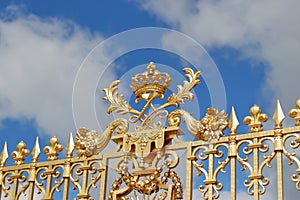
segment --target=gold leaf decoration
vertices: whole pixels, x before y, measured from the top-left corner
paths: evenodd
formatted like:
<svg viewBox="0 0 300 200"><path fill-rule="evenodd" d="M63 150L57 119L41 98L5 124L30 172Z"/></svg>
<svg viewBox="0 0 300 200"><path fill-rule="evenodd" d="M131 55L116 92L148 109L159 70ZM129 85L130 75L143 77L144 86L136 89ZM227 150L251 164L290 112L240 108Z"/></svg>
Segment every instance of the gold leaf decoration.
<svg viewBox="0 0 300 200"><path fill-rule="evenodd" d="M130 105L124 100L124 96L122 94L118 94L117 91L118 88L117 87L120 82L121 81L117 80L113 82L112 82L109 88L104 88L103 91L104 91L106 95L103 99L111 103L112 104L108 107L107 112L109 114L114 111L116 113L118 113L122 115L129 113L132 109Z"/></svg>
<svg viewBox="0 0 300 200"><path fill-rule="evenodd" d="M186 75L189 79L189 83L188 81L184 81L184 85L183 86L179 85L177 86L178 90L178 92L177 94L173 93L168 99L167 102L169 105L178 106L178 105L183 103L187 100L193 100L194 96L192 92L190 92L194 87L200 83L200 80L198 79L201 74L200 70L195 73L192 69L188 68L186 68L182 69L186 72Z"/></svg>

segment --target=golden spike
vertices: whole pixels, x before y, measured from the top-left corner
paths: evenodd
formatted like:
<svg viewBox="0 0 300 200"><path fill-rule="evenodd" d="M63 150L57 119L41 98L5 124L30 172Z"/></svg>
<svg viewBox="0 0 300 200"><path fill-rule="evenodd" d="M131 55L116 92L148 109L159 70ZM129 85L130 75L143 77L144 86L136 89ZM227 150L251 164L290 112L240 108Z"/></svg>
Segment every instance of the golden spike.
<svg viewBox="0 0 300 200"><path fill-rule="evenodd" d="M38 158L40 154L40 149L38 137L36 137L36 141L32 151L32 162L37 162L38 160Z"/></svg>
<svg viewBox="0 0 300 200"><path fill-rule="evenodd" d="M8 158L8 155L7 144L5 140L4 146L2 152L0 156L0 167L1 167L5 166L5 164Z"/></svg>
<svg viewBox="0 0 300 200"><path fill-rule="evenodd" d="M29 151L30 150L26 149L26 144L22 141L20 142L19 142L17 146L15 151L13 151L11 155L14 160L14 165L20 165L24 163L25 157L29 155Z"/></svg>
<svg viewBox="0 0 300 200"><path fill-rule="evenodd" d="M295 125L298 126L300 126L300 100L299 98L296 102L296 107L295 109L291 109L289 112L289 115L290 117L295 119L296 121Z"/></svg>
<svg viewBox="0 0 300 200"><path fill-rule="evenodd" d="M236 116L235 110L233 106L232 107L232 108L229 121L230 135L234 135L236 134L236 130L239 125L239 122Z"/></svg>
<svg viewBox="0 0 300 200"><path fill-rule="evenodd" d="M72 156L72 155L74 148L74 142L72 133L70 133L69 139L68 143L66 147L66 156L67 158L71 158Z"/></svg>
<svg viewBox="0 0 300 200"><path fill-rule="evenodd" d="M56 136L52 137L49 141L49 146L46 146L44 149L44 153L48 156L47 160L49 161L53 160L57 160L58 156L57 151L61 152L63 148L63 147L59 142L58 138Z"/></svg>
<svg viewBox="0 0 300 200"><path fill-rule="evenodd" d="M283 112L282 108L280 104L280 102L281 101L277 100L276 105L275 112L274 110L273 118L272 118L275 123L275 127L276 129L278 128L282 128L282 123L285 118L285 116Z"/></svg>
<svg viewBox="0 0 300 200"><path fill-rule="evenodd" d="M266 122L268 119L268 115L261 113L261 108L255 104L250 109L250 116L245 117L244 120L244 124L248 125L250 128L249 132L255 132L262 131L263 129L262 122Z"/></svg>

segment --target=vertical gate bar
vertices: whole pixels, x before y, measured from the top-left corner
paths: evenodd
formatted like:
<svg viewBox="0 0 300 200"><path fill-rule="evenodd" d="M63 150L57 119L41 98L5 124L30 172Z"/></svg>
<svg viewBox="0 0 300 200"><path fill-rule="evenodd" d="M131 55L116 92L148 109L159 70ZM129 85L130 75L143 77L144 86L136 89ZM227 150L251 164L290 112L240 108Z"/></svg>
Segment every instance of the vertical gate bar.
<svg viewBox="0 0 300 200"><path fill-rule="evenodd" d="M254 147L253 152L253 172L256 176L257 172L258 174L259 160L258 147ZM254 200L259 200L259 182L257 177L255 177L253 181L254 181ZM254 138L253 141L254 144L257 144L258 143L258 139L256 138Z"/></svg>
<svg viewBox="0 0 300 200"><path fill-rule="evenodd" d="M192 155L192 147L190 142L187 148L187 152L186 167L186 199L192 199L193 183L193 170L192 161L196 159L195 156Z"/></svg>
<svg viewBox="0 0 300 200"><path fill-rule="evenodd" d="M78 200L86 200L90 197L88 193L87 192L88 177L89 175L88 170L90 169L90 165L86 159L85 159L82 168L81 166L81 170L83 170L82 180L82 184L80 193L76 196L80 199Z"/></svg>
<svg viewBox="0 0 300 200"><path fill-rule="evenodd" d="M277 151L277 182L278 186L277 184L278 196L278 200L283 200L283 182L282 161L282 153L281 151Z"/></svg>
<svg viewBox="0 0 300 200"><path fill-rule="evenodd" d="M209 171L208 174L208 178L210 181L213 180L214 166L214 153L210 152L209 155L208 161L209 165L208 167ZM214 194L213 188L213 184L211 183L209 183L208 188L209 186L208 191L208 199L211 200L213 199L213 192ZM213 149L213 145L211 143L209 146L209 150L212 150Z"/></svg>
<svg viewBox="0 0 300 200"><path fill-rule="evenodd" d="M68 200L69 189L70 181L71 170L70 167L70 158L67 158L66 163L66 165L64 167L63 177L64 181L64 187L63 196L63 200Z"/></svg>
<svg viewBox="0 0 300 200"><path fill-rule="evenodd" d="M48 169L49 170L44 173L47 173L47 183L44 197L42 199L48 200L53 198L50 198L50 194L52 186L52 172L53 174L52 170L53 166L51 164Z"/></svg>
<svg viewBox="0 0 300 200"><path fill-rule="evenodd" d="M64 184L63 198L64 200L68 200L69 189L70 181L70 177L72 173L71 170L71 161L74 148L74 142L72 133L70 133L69 139L68 143L66 147L66 159L64 168L63 172Z"/></svg>
<svg viewBox="0 0 300 200"><path fill-rule="evenodd" d="M284 146L282 138L282 129L281 129L277 127L274 131L274 151L276 152L277 160L277 186L278 200L283 200L284 196L283 191L284 191L283 180L283 170L282 172L283 165L282 158L283 146Z"/></svg>
<svg viewBox="0 0 300 200"><path fill-rule="evenodd" d="M230 175L230 198L231 200L235 200L236 198L236 159L235 157L231 157L230 160L230 165L231 167L230 172L231 170Z"/></svg>
<svg viewBox="0 0 300 200"><path fill-rule="evenodd" d="M68 200L69 188L70 178L68 177L64 177L64 189L63 196L63 200Z"/></svg>
<svg viewBox="0 0 300 200"><path fill-rule="evenodd" d="M6 141L5 141L3 149L0 155L0 198L1 200L2 192L2 188L4 184L5 181L3 176L4 174L3 168L5 167L6 161L8 158L7 144Z"/></svg>
<svg viewBox="0 0 300 200"><path fill-rule="evenodd" d="M229 139L229 143L228 156L230 159L230 196L231 200L235 200L236 198L236 164L237 150L238 152L236 141L236 135L237 127L239 126L239 122L236 115L234 107L232 106L229 122L230 134Z"/></svg>
<svg viewBox="0 0 300 200"><path fill-rule="evenodd" d="M16 198L17 193L18 189L18 184L19 184L18 180L19 176L18 178L19 174L18 176L18 170L16 169L14 173L15 177L14 178L13 185L13 189L11 195L12 193L12 199L14 199L15 200Z"/></svg>
<svg viewBox="0 0 300 200"><path fill-rule="evenodd" d="M28 198L29 200L33 200L34 196L35 181L37 176L36 171L37 164L39 155L40 155L40 148L38 140L38 138L37 136L35 144L32 151L32 161L30 165L29 173L28 178L29 185L29 189L28 194L29 192Z"/></svg>
<svg viewBox="0 0 300 200"><path fill-rule="evenodd" d="M102 173L101 177L100 188L99 200L103 200L107 199L105 198L106 193L107 181L107 174L108 166L107 168L108 162L108 161L107 157L103 157L103 166L104 170L100 173Z"/></svg>
<svg viewBox="0 0 300 200"><path fill-rule="evenodd" d="M3 167L1 165L0 168L0 200L1 200L2 194L2 185L4 185L3 171Z"/></svg>
<svg viewBox="0 0 300 200"><path fill-rule="evenodd" d="M32 165L30 169L28 180L29 184L28 197L29 200L33 200L34 198L34 190L35 186L34 188L35 181L36 175L37 177L36 172L35 165L33 165L37 163L32 163Z"/></svg>
<svg viewBox="0 0 300 200"><path fill-rule="evenodd" d="M28 194L29 192L28 196L28 199L31 200L33 200L34 194L34 182L30 181L32 182L29 182L29 189Z"/></svg>
<svg viewBox="0 0 300 200"><path fill-rule="evenodd" d="M282 155L284 144L282 137L282 123L285 118L283 111L280 104L279 100L277 100L276 105L275 111L272 118L275 123L274 134L274 151L276 152L277 160L277 186L278 196L278 200L283 200L283 173L282 169L283 165L282 160Z"/></svg>

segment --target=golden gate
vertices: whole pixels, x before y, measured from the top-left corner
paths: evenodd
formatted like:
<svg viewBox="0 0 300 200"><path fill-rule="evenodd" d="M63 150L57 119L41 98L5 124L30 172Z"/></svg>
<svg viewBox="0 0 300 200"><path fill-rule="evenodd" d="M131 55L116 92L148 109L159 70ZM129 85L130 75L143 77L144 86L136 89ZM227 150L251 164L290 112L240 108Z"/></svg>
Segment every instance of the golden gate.
<svg viewBox="0 0 300 200"><path fill-rule="evenodd" d="M9 157L6 142L0 157L0 199L42 199L46 200L59 199L69 199L73 198L82 200L95 199L107 199L111 200L120 199L128 200L165 199L222 199L222 191L224 184L219 177L220 173L225 173L225 168L229 169L230 187L230 199L236 199L237 193L237 164L240 164L247 174L243 184L251 198L258 200L264 194L270 181L263 173L264 167L271 167L270 162L275 160L276 166L277 186L276 190L278 200L282 200L284 196L283 158L287 157L291 164L298 166L295 174L291 174L291 179L295 184L295 189L300 191L300 162L296 152L300 145L300 98L296 103L296 108L290 110L288 115L296 120L295 127L282 128L282 123L285 117L278 100L272 117L275 129L264 131L262 122L268 121L268 116L262 112L260 106L254 105L250 110L250 115L244 118L244 123L249 126L249 133L241 134L235 134L239 124L233 107L229 118L225 113L214 108L208 108L204 117L198 121L187 111L179 108L180 104L193 99L192 89L200 83L199 78L201 72L195 72L189 68L184 68L188 80L181 85L177 86L178 91L165 98L165 93L171 83L171 77L166 73L158 71L151 61L145 72L134 76L130 87L136 98L136 103L142 103L142 108L138 111L125 101L122 94L117 93L119 81L114 81L109 87L104 89L105 95L104 99L109 103L108 114L113 112L126 116L130 115L129 119L121 118L116 119L110 123L102 134L82 128L77 131L75 143L71 134L65 148L59 142L56 137L52 137L47 145L43 150L47 157L47 161L40 161L39 156L41 152L38 139L30 153L24 142L20 142L11 154L15 165L6 167L6 162ZM110 152L102 152L111 140L118 146ZM179 135L190 134L197 140L189 141L181 141ZM202 196L192 196L195 183ZM65 149L65 158L58 159L58 154ZM25 163L25 158L31 153L32 157L31 162ZM184 173L178 167L181 162L185 163ZM152 102L160 98L162 103L158 106ZM229 133L226 137L223 131L229 128ZM195 180L198 176L202 178L202 183ZM186 131L182 131L180 127L184 127ZM185 153L179 157L180 151Z"/></svg>

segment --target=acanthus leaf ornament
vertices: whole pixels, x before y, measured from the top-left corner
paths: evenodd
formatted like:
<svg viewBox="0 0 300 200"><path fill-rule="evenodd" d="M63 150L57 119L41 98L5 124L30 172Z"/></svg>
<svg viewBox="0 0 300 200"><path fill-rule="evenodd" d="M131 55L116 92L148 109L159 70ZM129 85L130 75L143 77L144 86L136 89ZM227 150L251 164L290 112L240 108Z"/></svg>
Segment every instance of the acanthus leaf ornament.
<svg viewBox="0 0 300 200"><path fill-rule="evenodd" d="M186 68L182 69L186 72L186 75L189 79L189 83L188 81L184 81L184 85L183 86L179 85L177 86L178 90L178 92L177 94L173 93L168 99L167 102L169 105L178 106L178 105L183 103L187 100L193 100L194 96L193 93L189 92L197 85L200 84L200 80L198 78L200 77L201 73L202 72L198 71L196 73L190 68Z"/></svg>
<svg viewBox="0 0 300 200"><path fill-rule="evenodd" d="M277 184L276 191L278 200L283 200L286 194L285 182L292 180L295 184L296 189L300 191L300 160L299 156L300 138L300 99L296 103L296 108L290 111L289 115L296 120L296 126L284 128L283 123L285 116L278 100L272 120L276 123L273 130L263 130L262 122L266 121L268 117L256 104L250 110L250 115L244 119L244 123L250 126L249 133L236 133L239 122L232 106L229 122L224 111L219 112L216 108L208 108L205 115L199 119L186 110L175 106L193 99L192 89L199 83L199 73L189 69L185 70L189 80L184 82L183 86L178 86L178 92L170 96L165 94L171 81L168 74L157 70L154 63L150 63L145 72L134 76L131 87L136 98L137 106L126 102L123 95L117 93L118 81L113 82L109 88L105 90L106 99L110 104L109 113L117 113L121 115L130 114L129 119L118 118L112 121L100 135L97 131L80 128L77 133L75 143L70 133L69 141L65 148L66 153L64 157L57 155L64 149L55 136L51 138L48 146L44 147L44 152L48 157L46 162L39 160L40 150L38 138L31 152L31 162L25 163L25 158L30 154L24 142L19 143L16 150L10 156L14 162L13 166L5 165L9 158L6 141L0 157L0 198L17 199L54 199L59 196L63 199L70 199L70 195L78 199L142 200L166 200L193 199L202 198L193 194L196 186L201 193L203 199L225 199L221 191L226 183L230 185L230 200L239 197L238 189L243 184L253 199L258 199L267 192L267 185L271 182L264 168L276 166L273 174L277 175ZM189 131L196 141L183 141L179 136ZM285 156L290 161L289 165L293 165L295 171L286 173ZM107 146L110 140L118 144L112 151L103 151ZM224 173L230 169L229 177L221 178L220 173ZM229 127L228 135L223 137L223 131ZM78 157L73 156L74 149L77 153ZM237 170L241 167L243 175ZM183 166L185 170L177 171ZM185 125L184 130L179 129ZM70 191L72 186L75 191ZM111 182L110 191L108 188Z"/></svg>
<svg viewBox="0 0 300 200"><path fill-rule="evenodd" d="M121 81L113 81L108 88L103 89L105 96L103 99L110 103L106 113L110 114L113 112L123 115L130 114L129 120L121 119L117 119L108 125L105 131L100 135L95 131L90 131L84 128L79 129L76 135L75 147L79 157L89 157L102 151L107 145L110 139L118 144L118 149L122 150L124 155L117 163L117 170L121 177L117 179L113 185L109 198L115 198L119 195L123 196L129 194L132 190L141 194L146 195L158 194L158 190L167 188L166 180L171 177L175 191L173 199L183 199L181 180L172 169L176 167L178 162L178 155L169 151L166 146L172 144L172 142L178 135L182 133L179 127L181 117L187 125L187 128L193 137L202 140L219 139L223 135L223 130L227 128L228 124L227 119L227 114L214 108L208 108L206 114L201 120L197 120L190 114L186 111L182 109L177 109L169 113L168 107L177 107L189 100L193 100L194 96L192 90L196 85L200 84L200 71L195 72L190 68L183 68L189 81L184 81L182 85L177 85L178 93L173 93L165 100L165 92L170 85L172 79L169 74L157 70L153 62L150 62L145 72L135 75L132 79L132 83L130 87L135 95L135 103L144 103L139 111L133 108L124 98L124 95L117 93L118 86ZM163 167L169 168L169 173L168 171L160 184L158 180ZM160 99L162 103L158 106L153 104L153 99ZM124 193L125 188L119 189L122 183L126 183L128 191ZM162 121L169 121L169 127L165 127ZM165 198L164 194L168 194L168 198L172 197L168 192L162 194L161 198ZM134 125L134 128L128 131L130 125ZM111 136L116 129L117 135ZM131 163L132 167L128 167L129 163ZM174 157L174 162L170 157ZM164 160L163 164L160 162Z"/></svg>
<svg viewBox="0 0 300 200"><path fill-rule="evenodd" d="M146 102L140 112L134 109L124 100L124 96L116 92L119 81L114 81L109 88L104 88L105 95L104 99L111 103L107 111L110 113L113 111L122 115L130 113L131 115L129 122L133 124L140 122L132 133L125 133L123 148L126 148L125 152L131 151L131 145L142 145L139 147L135 146L135 151L143 151L144 158L151 151L149 147L146 148L148 152L144 152L147 143L151 144L151 138L155 136L147 133L147 129L156 129L162 132L163 128L161 123L156 123L155 118L167 119L170 125L177 128L180 124L179 116L181 116L186 123L189 131L196 139L205 140L215 138L217 139L223 135L223 130L227 128L228 124L227 119L227 115L223 111L221 112L214 108L208 108L206 115L203 119L199 120L194 119L187 111L181 109L175 110L170 114L165 108L172 106L176 107L188 100L193 100L194 94L190 91L197 85L201 83L199 79L201 72L199 71L195 72L190 68L183 68L189 81L184 81L184 85L177 85L178 92L170 95L164 103L157 107L154 106L152 102L155 98L160 98L163 100L165 91L170 84L171 80L170 76L167 73L156 70L156 66L151 61L145 72L135 75L132 79L132 83L130 87L136 96L136 104L141 100ZM146 137L149 142L143 142Z"/></svg>
<svg viewBox="0 0 300 200"><path fill-rule="evenodd" d="M106 95L103 99L111 103L112 104L108 107L107 112L109 114L114 111L114 112L119 113L122 115L129 113L130 113L131 110L133 110L129 104L124 100L124 96L122 94L118 94L117 91L117 87L120 82L119 80L115 80L117 81L113 81L109 87L110 88L104 88L103 91L104 91Z"/></svg>

